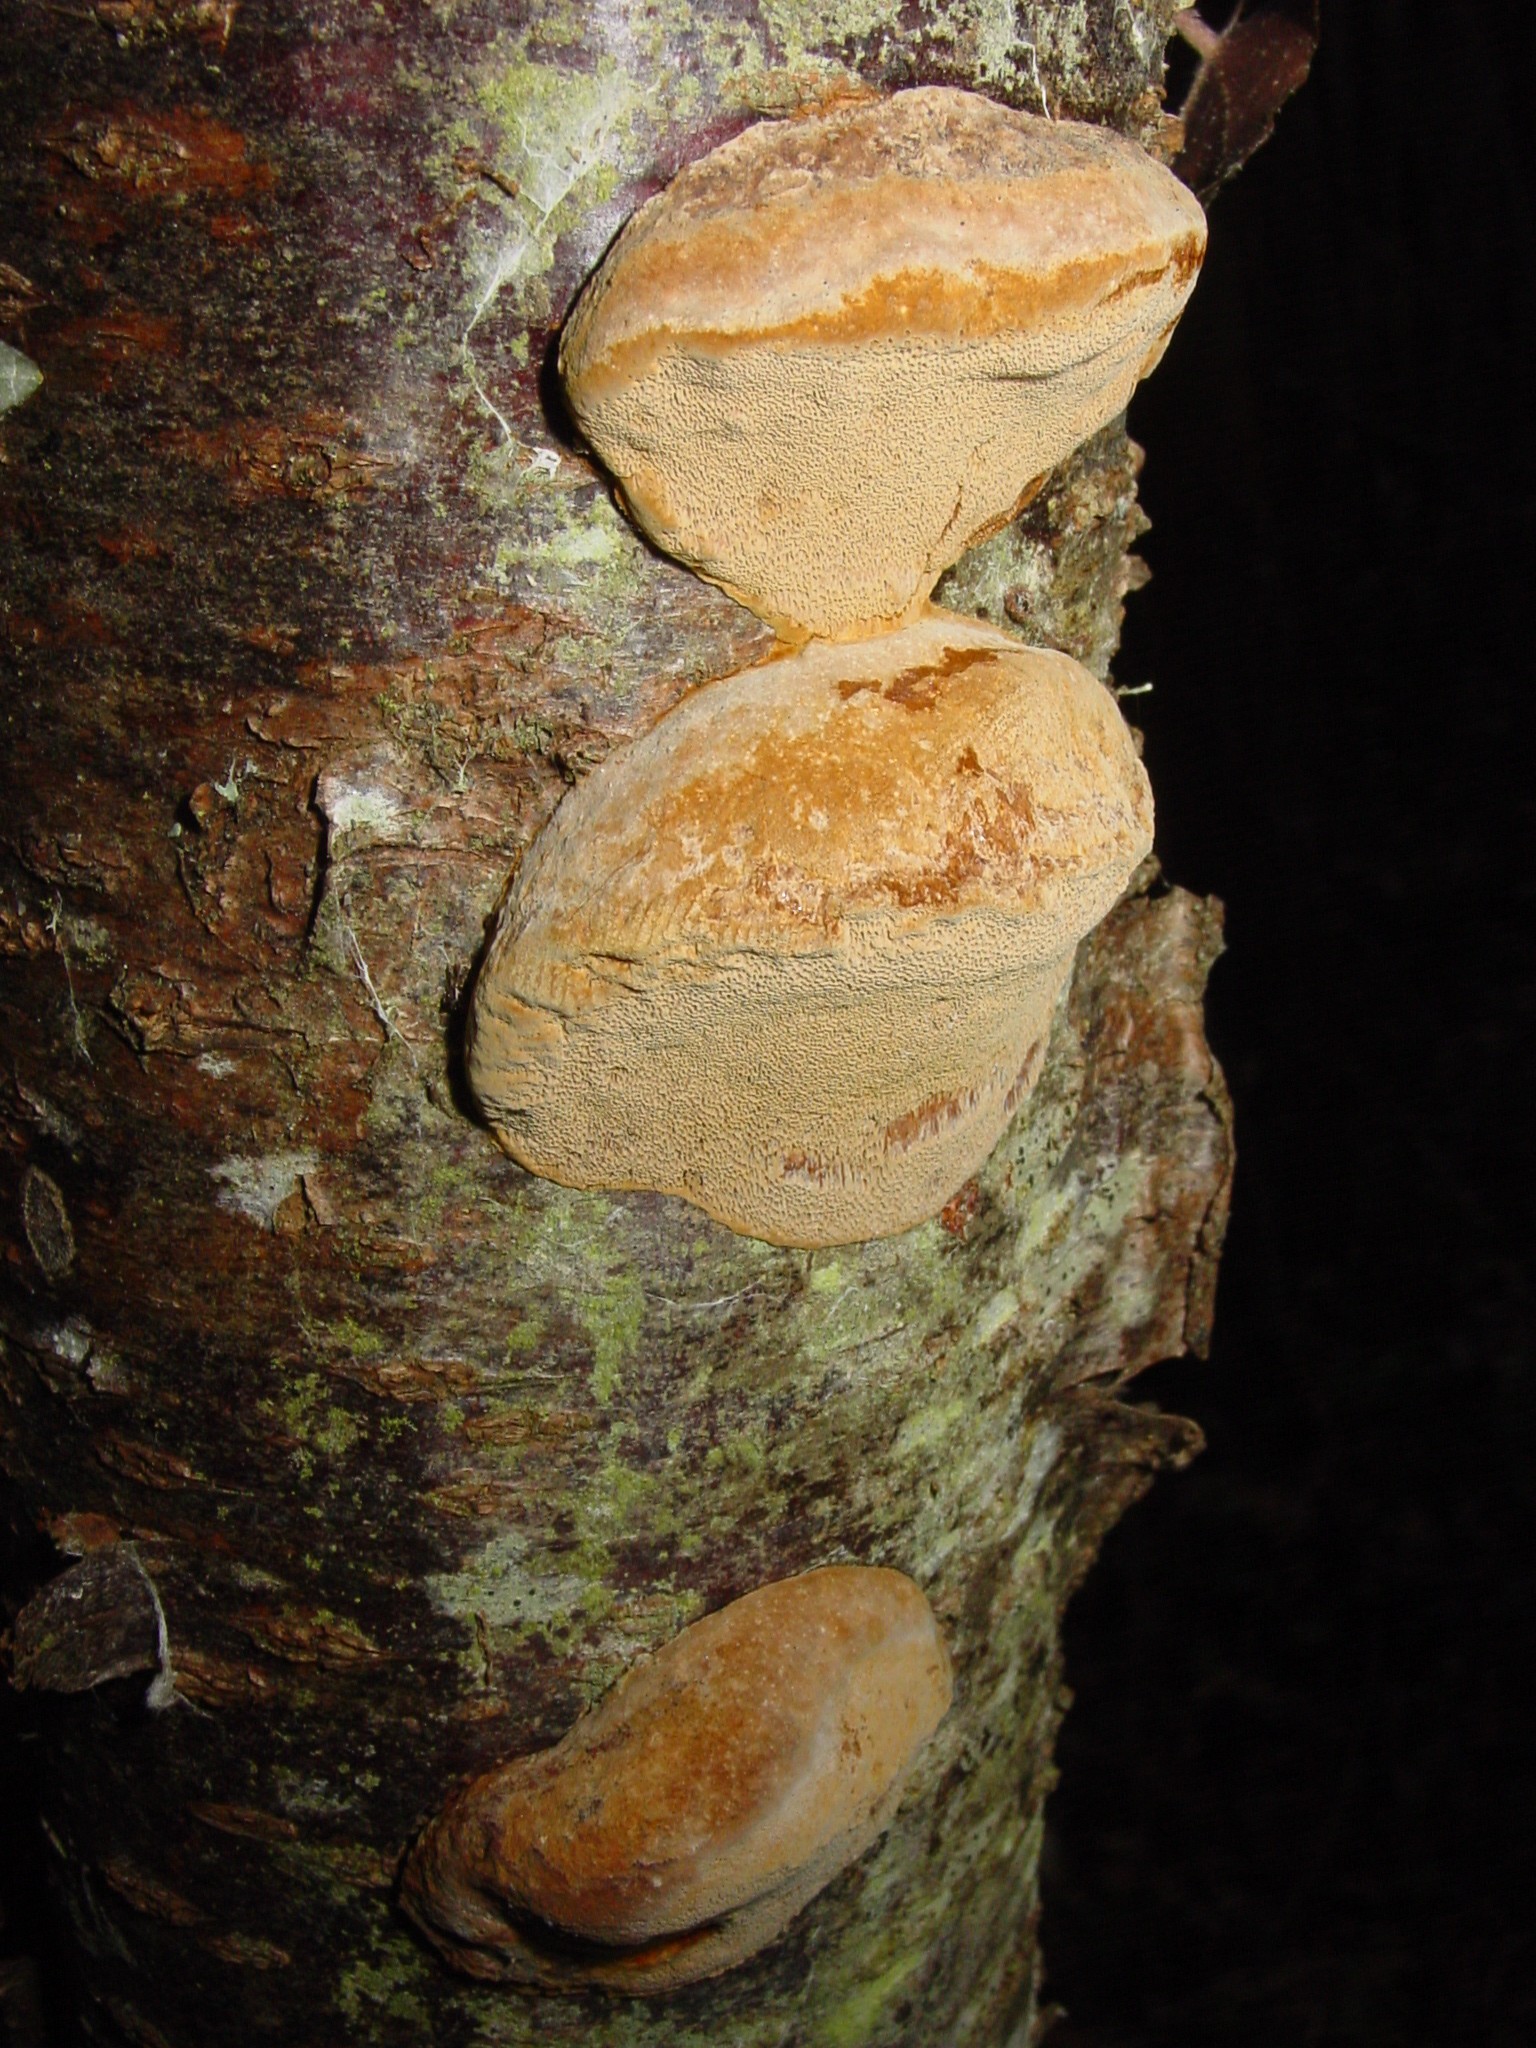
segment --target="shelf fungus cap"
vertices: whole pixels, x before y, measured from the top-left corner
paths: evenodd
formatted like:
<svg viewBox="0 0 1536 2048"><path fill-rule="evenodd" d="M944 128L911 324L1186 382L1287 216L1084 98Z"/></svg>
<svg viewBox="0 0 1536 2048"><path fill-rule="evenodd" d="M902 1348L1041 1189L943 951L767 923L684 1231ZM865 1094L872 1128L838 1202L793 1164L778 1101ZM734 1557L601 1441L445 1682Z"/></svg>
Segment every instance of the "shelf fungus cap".
<svg viewBox="0 0 1536 2048"><path fill-rule="evenodd" d="M949 1708L951 1668L927 1599L900 1571L836 1565L768 1585L694 1624L629 1674L555 1746L482 1776L457 1793L414 1846L402 1882L403 1903L447 1960L469 1974L563 1989L591 1985L638 1993L664 1991L729 1969L776 1937L808 1900L871 1844L893 1814L912 1760Z"/></svg>
<svg viewBox="0 0 1536 2048"><path fill-rule="evenodd" d="M633 217L578 302L563 336L560 363L572 408L589 442L618 480L631 515L656 544L749 605L788 639L856 638L914 617L945 568L1009 516L1033 483L1123 409L1137 380L1154 366L1192 288L1205 250L1204 214L1192 194L1133 141L1100 127L1030 117L958 88L925 87L791 121L761 123L689 166Z"/></svg>
<svg viewBox="0 0 1536 2048"><path fill-rule="evenodd" d="M985 1159L1035 1080L1077 943L1111 907L1151 844L1151 791L1113 696L1073 659L936 612L899 632L855 644L816 643L699 689L567 795L524 861L479 974L468 1034L468 1075L498 1139L528 1169L571 1186L652 1189L683 1196L740 1233L789 1245L828 1245L889 1235L929 1220Z"/></svg>

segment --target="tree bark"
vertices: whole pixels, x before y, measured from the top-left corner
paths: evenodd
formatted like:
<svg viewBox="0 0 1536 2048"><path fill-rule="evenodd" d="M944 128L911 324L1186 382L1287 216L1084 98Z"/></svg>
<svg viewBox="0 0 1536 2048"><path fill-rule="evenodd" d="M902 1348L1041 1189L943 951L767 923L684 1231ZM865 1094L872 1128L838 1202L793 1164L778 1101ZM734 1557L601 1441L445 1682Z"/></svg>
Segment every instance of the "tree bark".
<svg viewBox="0 0 1536 2048"><path fill-rule="evenodd" d="M853 89L945 81L1161 141L1160 74L1173 0L887 7L860 0L365 9L231 0L92 0L73 11L13 8L7 17L0 337L43 377L0 421L6 693L0 901L7 1178L0 1465L22 1511L74 1565L17 1623L17 1676L37 1688L42 1822L76 1957L84 2036L96 2042L858 2044L1023 2044L1035 2025L1035 1869L1060 1693L1058 1619L1104 1531L1159 1465L1191 1454L1193 1427L1119 1400L1131 1374L1205 1339L1231 1159L1227 1102L1199 1017L1219 916L1147 870L1083 950L1040 1085L986 1167L932 1223L899 1239L809 1254L738 1237L664 1196L576 1193L523 1174L478 1124L457 1067L466 983L509 872L569 785L692 688L765 652L766 628L639 540L566 430L550 370L552 338L575 290L625 216L681 164L748 123ZM625 1670L698 1616L770 1580L835 1560L899 1566L928 1592L955 1662L957 1697L882 1841L750 1963L656 2002L530 1994L460 1981L412 1933L393 1897L401 1851L458 1780L553 1740ZM1014 525L959 564L939 596L1106 670L1133 569L1135 452L1118 426L1078 452Z"/></svg>

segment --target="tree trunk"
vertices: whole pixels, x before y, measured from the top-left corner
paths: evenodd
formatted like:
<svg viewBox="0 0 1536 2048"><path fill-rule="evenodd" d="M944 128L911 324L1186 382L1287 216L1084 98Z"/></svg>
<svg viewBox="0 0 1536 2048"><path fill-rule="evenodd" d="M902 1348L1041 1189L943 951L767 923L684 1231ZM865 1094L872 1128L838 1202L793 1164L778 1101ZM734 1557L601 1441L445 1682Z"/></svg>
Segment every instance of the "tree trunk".
<svg viewBox="0 0 1536 2048"><path fill-rule="evenodd" d="M670 1197L576 1193L521 1172L477 1122L457 1067L466 982L511 869L569 785L697 685L763 653L766 627L639 540L562 423L550 343L574 291L628 212L686 161L751 121L862 86L949 82L1159 140L1161 64L1173 0L872 5L867 0L363 9L326 0L84 0L76 10L12 9L6 27L0 390L7 693L1 901L8 1187L0 1462L22 1511L75 1567L22 1618L17 1659L37 1689L42 1822L75 1953L85 2037L99 2042L857 2044L1023 2044L1035 2023L1035 1871L1060 1693L1059 1615L1108 1524L1196 1432L1117 1398L1136 1370L1204 1340L1231 1158L1225 1098L1199 1019L1218 914L1146 871L1080 955L1040 1085L981 1174L930 1224L895 1240L809 1253L737 1237ZM393 1898L401 1852L458 1780L554 1740L628 1668L697 1617L769 1581L835 1560L899 1566L927 1591L954 1659L957 1695L888 1832L769 1948L727 1975L653 2001L522 1992L460 1980L416 1937ZM943 598L1106 670L1133 567L1135 451L1117 426L1078 452L1015 524L952 571Z"/></svg>

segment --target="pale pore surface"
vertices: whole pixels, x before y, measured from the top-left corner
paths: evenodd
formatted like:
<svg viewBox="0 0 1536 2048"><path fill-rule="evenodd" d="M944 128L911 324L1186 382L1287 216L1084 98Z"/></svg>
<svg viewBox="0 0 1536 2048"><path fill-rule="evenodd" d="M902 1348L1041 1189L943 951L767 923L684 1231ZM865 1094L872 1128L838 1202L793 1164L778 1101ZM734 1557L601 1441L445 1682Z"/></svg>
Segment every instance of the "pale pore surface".
<svg viewBox="0 0 1536 2048"><path fill-rule="evenodd" d="M762 124L688 168L632 220L577 305L561 346L562 373L583 432L619 480L632 515L657 544L731 592L791 639L860 636L916 615L945 567L1009 515L1024 489L1123 408L1137 379L1153 365L1192 287L1204 249L1204 216L1190 193L1134 143L1100 128L1038 120L952 88L926 88L800 121Z"/></svg>
<svg viewBox="0 0 1536 2048"><path fill-rule="evenodd" d="M439 1929L501 1956L503 1973L549 1983L566 1977L649 1991L716 1973L771 1939L815 1892L871 1842L894 1808L912 1758L949 1708L950 1668L927 1598L903 1573L839 1565L761 1588L688 1629L631 1673L554 1748L479 1779L453 1802L416 1852L405 1895ZM611 1945L656 1944L630 1954L561 1960L520 1937L516 1916L530 1915L564 1933Z"/></svg>
<svg viewBox="0 0 1536 2048"><path fill-rule="evenodd" d="M1038 1071L1054 1005L1079 940L1109 908L1151 843L1151 792L1113 697L1077 663L938 612L896 633L847 647L818 644L695 691L649 734L605 763L568 796L526 859L485 959L471 1012L469 1077L500 1140L529 1169L576 1186L644 1187L682 1195L737 1230L784 1244L832 1244L888 1235L930 1218L985 1158Z"/></svg>

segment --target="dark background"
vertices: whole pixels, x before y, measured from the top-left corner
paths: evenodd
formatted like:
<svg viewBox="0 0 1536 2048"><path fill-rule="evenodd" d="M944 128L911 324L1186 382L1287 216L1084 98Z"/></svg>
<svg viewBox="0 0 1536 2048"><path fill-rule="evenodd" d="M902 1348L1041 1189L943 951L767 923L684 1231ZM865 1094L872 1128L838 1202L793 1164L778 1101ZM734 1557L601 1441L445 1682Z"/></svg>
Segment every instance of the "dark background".
<svg viewBox="0 0 1536 2048"><path fill-rule="evenodd" d="M1531 1509L1536 1440L1531 1241L1533 799L1528 606L1536 510L1528 389L1536 354L1531 137L1536 32L1524 1L1324 0L1322 50L1272 141L1214 206L1207 272L1168 359L1134 404L1155 583L1131 604L1120 681L1157 686L1127 706L1145 728L1169 875L1227 900L1231 950L1213 980L1209 1025L1236 1094L1241 1162L1212 1360L1159 1367L1138 1394L1201 1420L1211 1448L1186 1475L1165 1477L1116 1533L1068 1619L1068 1671L1078 1701L1065 1726L1047 1856L1046 1940L1065 2020L1052 2048L1530 2047L1536 2040L1531 1712L1521 1662L1533 1633ZM38 1943L31 1844L2 1827L0 1952ZM18 1809L6 1774L26 1762L0 1725L0 1824Z"/></svg>
<svg viewBox="0 0 1536 2048"><path fill-rule="evenodd" d="M1532 1260L1533 795L1533 320L1532 9L1513 0L1415 6L1323 0L1319 58L1269 144L1213 206L1208 267L1166 361L1132 406L1155 582L1131 602L1118 678L1157 686L1125 707L1145 728L1167 872L1227 901L1229 953L1213 975L1208 1026L1236 1096L1239 1167L1211 1360L1158 1367L1135 1394L1199 1419L1210 1448L1185 1475L1164 1477L1116 1532L1068 1618L1068 1717L1051 1815L1045 1936L1054 1994L1070 2011L1051 2048L1531 2047L1536 2040L1531 1686L1536 1389Z"/></svg>

